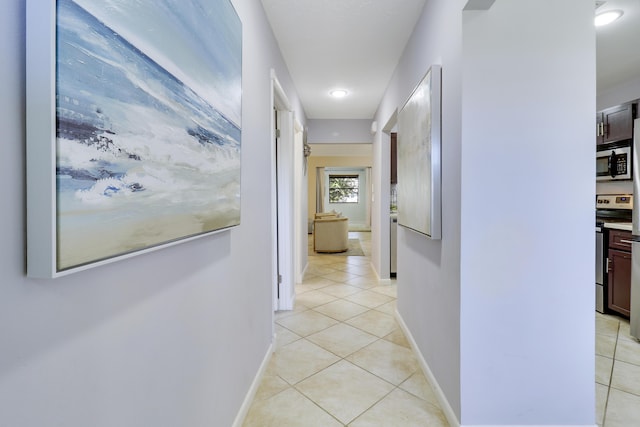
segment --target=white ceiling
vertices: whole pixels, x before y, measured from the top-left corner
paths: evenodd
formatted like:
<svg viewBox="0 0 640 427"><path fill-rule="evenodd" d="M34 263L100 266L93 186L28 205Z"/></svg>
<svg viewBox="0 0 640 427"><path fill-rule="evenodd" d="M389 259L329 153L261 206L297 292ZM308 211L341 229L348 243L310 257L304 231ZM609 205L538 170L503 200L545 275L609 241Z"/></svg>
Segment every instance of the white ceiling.
<svg viewBox="0 0 640 427"><path fill-rule="evenodd" d="M421 13L425 0L262 0L266 12L308 118L313 119L372 119L397 63ZM329 91L336 88L343 88L349 92L349 96L340 100L329 97Z"/></svg>
<svg viewBox="0 0 640 427"><path fill-rule="evenodd" d="M424 5L424 0L315 0L261 0L308 118L313 119L368 119L372 118ZM624 15L616 23L597 29L597 79L598 91L604 91L618 84L640 76L640 0L608 0L596 10L623 9ZM337 100L329 97L329 90L340 87L350 92L348 97Z"/></svg>
<svg viewBox="0 0 640 427"><path fill-rule="evenodd" d="M596 10L597 14L604 11L618 9L624 11L624 15L617 21L607 26L599 27L596 30L597 67L597 79L598 91L605 91L618 84L640 77L640 0L608 0Z"/></svg>

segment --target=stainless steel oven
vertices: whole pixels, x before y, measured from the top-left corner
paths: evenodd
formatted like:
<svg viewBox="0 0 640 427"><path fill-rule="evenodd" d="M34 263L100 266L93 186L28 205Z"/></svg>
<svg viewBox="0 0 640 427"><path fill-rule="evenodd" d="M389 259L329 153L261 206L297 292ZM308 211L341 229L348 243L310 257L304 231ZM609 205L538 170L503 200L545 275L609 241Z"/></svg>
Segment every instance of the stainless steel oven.
<svg viewBox="0 0 640 427"><path fill-rule="evenodd" d="M628 180L632 179L632 169L631 144L625 144L625 145L603 149L599 149L596 153L596 178L598 181L621 180Z"/></svg>

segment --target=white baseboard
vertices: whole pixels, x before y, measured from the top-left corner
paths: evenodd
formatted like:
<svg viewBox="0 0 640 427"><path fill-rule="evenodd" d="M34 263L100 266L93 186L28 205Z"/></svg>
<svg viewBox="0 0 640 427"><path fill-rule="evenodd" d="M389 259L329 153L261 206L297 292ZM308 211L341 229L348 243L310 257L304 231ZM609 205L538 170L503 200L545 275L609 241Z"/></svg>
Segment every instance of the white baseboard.
<svg viewBox="0 0 640 427"><path fill-rule="evenodd" d="M239 411L231 427L241 427L243 424L262 380L267 367L274 351L275 339L275 335L273 340L267 351L267 352L255 377Z"/></svg>
<svg viewBox="0 0 640 427"><path fill-rule="evenodd" d="M380 278L379 272L378 272L373 264L374 263L370 263L370 267L371 266L373 271L376 276L376 279L379 284L384 285L389 285L393 283L391 278L383 279Z"/></svg>
<svg viewBox="0 0 640 427"><path fill-rule="evenodd" d="M432 387L433 390L448 422L451 427L508 427L505 425L479 425L461 424L448 402L448 401L426 361L422 355L404 320L396 309L395 316L402 330L410 344L428 381ZM586 425L562 425L547 425L543 426L533 425L509 425L509 427L597 427L597 424L588 424Z"/></svg>
<svg viewBox="0 0 640 427"><path fill-rule="evenodd" d="M397 310L395 312L395 316L402 330L410 344L416 356L424 374L432 388L440 406L448 422L451 427L462 427L455 413L451 407L445 395L428 365L421 353L405 322Z"/></svg>
<svg viewBox="0 0 640 427"><path fill-rule="evenodd" d="M597 424L579 425L518 425L510 424L508 425L461 425L461 427L597 427Z"/></svg>
<svg viewBox="0 0 640 427"><path fill-rule="evenodd" d="M309 263L307 262L305 266L297 279L296 283L302 283L306 272L308 267L309 267Z"/></svg>

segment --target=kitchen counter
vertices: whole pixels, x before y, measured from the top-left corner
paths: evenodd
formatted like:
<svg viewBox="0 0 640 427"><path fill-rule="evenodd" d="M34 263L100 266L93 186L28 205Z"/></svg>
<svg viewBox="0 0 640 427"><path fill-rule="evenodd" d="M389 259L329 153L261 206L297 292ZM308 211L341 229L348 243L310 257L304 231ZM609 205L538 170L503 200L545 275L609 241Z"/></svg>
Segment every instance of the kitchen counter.
<svg viewBox="0 0 640 427"><path fill-rule="evenodd" d="M606 222L603 224L604 228L620 230L627 231L632 231L632 223L620 222Z"/></svg>

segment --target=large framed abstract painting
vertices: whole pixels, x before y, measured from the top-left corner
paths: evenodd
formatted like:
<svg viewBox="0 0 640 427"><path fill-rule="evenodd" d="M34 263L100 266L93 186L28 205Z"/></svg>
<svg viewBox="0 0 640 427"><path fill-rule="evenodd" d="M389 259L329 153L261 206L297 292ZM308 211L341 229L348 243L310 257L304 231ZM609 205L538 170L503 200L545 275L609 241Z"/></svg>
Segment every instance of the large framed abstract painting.
<svg viewBox="0 0 640 427"><path fill-rule="evenodd" d="M31 277L56 277L232 228L240 223L241 101L242 75L242 24L230 0L43 0L27 0L27 271Z"/></svg>
<svg viewBox="0 0 640 427"><path fill-rule="evenodd" d="M399 225L423 234L432 239L441 239L441 67L433 64L399 112L397 126L398 220Z"/></svg>

